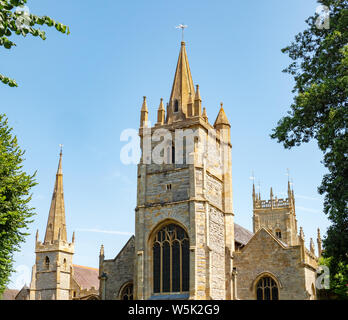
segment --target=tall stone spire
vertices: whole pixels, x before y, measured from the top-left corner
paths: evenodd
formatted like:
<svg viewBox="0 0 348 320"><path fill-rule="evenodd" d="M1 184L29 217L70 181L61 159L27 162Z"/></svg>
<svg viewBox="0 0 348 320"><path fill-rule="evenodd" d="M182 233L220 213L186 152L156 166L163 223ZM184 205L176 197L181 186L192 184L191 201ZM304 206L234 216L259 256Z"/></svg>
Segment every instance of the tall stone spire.
<svg viewBox="0 0 348 320"><path fill-rule="evenodd" d="M61 150L56 178L49 214L44 242L51 242L60 238L60 240L67 241L67 237L65 215L64 197L63 186L62 159L62 150Z"/></svg>
<svg viewBox="0 0 348 320"><path fill-rule="evenodd" d="M187 104L190 103L195 93L193 82L190 69L188 60L184 40L181 43L181 49L179 55L174 80L170 97L169 105L173 112L177 112L181 110L181 112L187 115Z"/></svg>

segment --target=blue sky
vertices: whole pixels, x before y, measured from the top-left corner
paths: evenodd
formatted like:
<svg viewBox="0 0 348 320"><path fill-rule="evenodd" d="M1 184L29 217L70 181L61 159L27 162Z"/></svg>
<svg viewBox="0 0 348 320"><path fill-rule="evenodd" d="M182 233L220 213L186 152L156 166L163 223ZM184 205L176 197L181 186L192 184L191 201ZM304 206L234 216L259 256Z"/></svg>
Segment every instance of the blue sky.
<svg viewBox="0 0 348 320"><path fill-rule="evenodd" d="M19 88L0 87L0 113L6 113L22 148L26 150L25 170L37 173L38 186L34 187L32 204L36 209L37 215L29 230L31 234L15 256L17 273L12 276L10 287L18 287L24 282L29 283L30 269L34 262L34 236L38 228L41 241L45 230L58 160L59 144L64 144L63 170L68 237L76 230L75 264L98 267L99 246L104 243L106 257L113 259L134 231L134 209L136 205L136 165L122 165L119 152L125 143L120 141L120 134L126 128L138 128L142 96L147 95L150 121L155 122L157 109L161 98L168 102L180 46L181 32L174 27L181 23L189 25L185 32L186 46L194 83L200 85L202 99L211 123L215 121L221 100L231 124L235 221L252 231L251 171L255 172L257 183L260 179L262 198L268 198L270 186L278 197L284 196L287 190L287 167L294 183L298 224L304 228L307 245L310 237L316 238L316 229L320 226L323 235L329 223L322 211L323 198L316 192L325 171L321 163L322 155L314 142L289 151L268 137L278 120L285 115L291 103L293 82L290 76L281 72L289 63L289 58L279 51L291 42L296 34L305 28L305 19L314 13L318 4L313 0L213 1L139 1L56 1L30 0L28 4L30 11L39 15L47 15L70 26L71 34L67 36L47 28L47 41L32 37L16 38L18 46L9 51L1 48L0 73L16 78ZM82 231L95 229L106 232Z"/></svg>

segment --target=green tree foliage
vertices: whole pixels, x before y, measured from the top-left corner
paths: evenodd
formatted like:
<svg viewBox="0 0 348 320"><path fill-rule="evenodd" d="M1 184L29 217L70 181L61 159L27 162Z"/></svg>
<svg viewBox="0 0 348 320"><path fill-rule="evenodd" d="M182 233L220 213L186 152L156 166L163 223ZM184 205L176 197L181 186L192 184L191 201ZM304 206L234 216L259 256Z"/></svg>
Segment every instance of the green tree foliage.
<svg viewBox="0 0 348 320"><path fill-rule="evenodd" d="M319 0L318 4L325 6L329 9L329 15L323 17L318 14L308 18L306 22L308 26L306 30L296 35L295 41L281 51L287 54L293 61L285 71L294 77L295 83L293 91L295 95L294 100L287 115L281 119L271 135L272 138L283 144L285 148L291 148L314 139L323 153L323 162L329 173L324 175L322 182L318 189L319 193L325 195L324 202L324 211L332 223L324 240L325 257L332 257L330 265L332 275L338 273L340 268L348 263L348 132L347 128L348 116L348 0ZM318 23L322 20L326 21L326 25Z"/></svg>
<svg viewBox="0 0 348 320"><path fill-rule="evenodd" d="M36 183L34 178L35 174L31 175L26 174L23 170L24 153L17 144L17 138L12 133L12 128L9 128L6 116L0 114L0 296L9 280L9 276L13 270L13 255L14 251L18 251L20 244L28 234L25 232L32 216L34 214L33 209L29 205L31 198L30 190Z"/></svg>
<svg viewBox="0 0 348 320"><path fill-rule="evenodd" d="M326 265L331 271L334 267L336 271L330 278L330 287L334 289L329 291L325 290L320 290L319 295L322 299L328 298L337 299L346 299L348 295L348 264L342 261L333 264L333 257L325 258L321 257L319 261L320 265Z"/></svg>
<svg viewBox="0 0 348 320"><path fill-rule="evenodd" d="M27 0L0 0L0 46L2 46L6 49L10 49L16 45L13 41L13 35L24 36L30 34L33 36L39 37L44 40L46 39L45 32L34 26L45 25L49 27L55 27L58 32L69 34L70 32L68 27L54 20L47 16L40 17L30 13L25 5L27 4ZM15 80L11 79L0 74L0 81L12 87L18 86Z"/></svg>

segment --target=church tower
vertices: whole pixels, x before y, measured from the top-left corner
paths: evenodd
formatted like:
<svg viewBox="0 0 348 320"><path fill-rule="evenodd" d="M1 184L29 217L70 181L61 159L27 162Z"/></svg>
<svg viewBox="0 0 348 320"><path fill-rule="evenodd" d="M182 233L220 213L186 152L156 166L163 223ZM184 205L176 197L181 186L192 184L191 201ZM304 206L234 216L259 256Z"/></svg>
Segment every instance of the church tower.
<svg viewBox="0 0 348 320"><path fill-rule="evenodd" d="M39 241L39 235L37 230L36 237L36 247L35 245L36 261L33 268L30 292L30 299L35 300L70 300L70 283L72 271L72 262L74 251L74 233L70 244L67 240L64 200L63 184L62 161L62 152L61 150L54 189L46 229L45 237L43 242Z"/></svg>
<svg viewBox="0 0 348 320"><path fill-rule="evenodd" d="M214 125L209 123L205 107L202 113L202 101L199 86L194 87L186 51L186 44L182 41L170 97L165 109L161 98L157 112L157 121L153 128L149 126L147 100L144 96L141 111L139 133L142 153L137 176L137 205L135 211L135 250L134 299L234 299L233 267L234 231L232 200L232 183L230 125L223 108L222 103Z"/></svg>
<svg viewBox="0 0 348 320"><path fill-rule="evenodd" d="M278 239L291 246L300 244L299 243L297 232L297 222L295 210L295 205L294 192L290 186L290 182L288 182L288 197L283 199L279 199L273 195L273 188L270 189L270 200L261 200L261 196L260 193L256 194L254 184L253 187L252 195L253 201L253 232L256 233L262 227L272 232Z"/></svg>

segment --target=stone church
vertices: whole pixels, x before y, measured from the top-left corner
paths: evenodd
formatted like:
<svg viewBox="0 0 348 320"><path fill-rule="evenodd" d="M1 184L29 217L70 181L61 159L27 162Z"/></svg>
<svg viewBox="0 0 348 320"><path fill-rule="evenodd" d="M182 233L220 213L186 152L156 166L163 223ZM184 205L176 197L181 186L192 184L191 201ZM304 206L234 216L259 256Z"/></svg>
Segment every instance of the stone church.
<svg viewBox="0 0 348 320"><path fill-rule="evenodd" d="M70 243L67 239L64 203L62 163L62 152L60 158L44 241L40 242L37 232L35 250L36 257L30 288L24 287L17 297L35 300L46 299L100 299L104 300L133 299L206 299L241 300L316 299L315 279L321 248L320 234L318 229L318 251L316 255L312 238L310 244L310 250L306 248L302 227L298 233L294 192L288 182L287 198L279 199L270 190L270 199L262 200L260 194L252 190L253 212L253 233L234 223L230 126L222 105L213 126L209 121L201 98L198 84L194 87L184 42L182 42L169 101L165 108L161 98L157 114L157 122L153 127L149 127L147 102L145 96L141 110L139 132L142 154L137 170L137 202L135 212L135 232L114 259L105 259L103 245L99 257L99 269L73 265L74 233ZM177 132L190 132L182 142L175 138ZM159 132L170 137L164 146L161 139L155 137ZM150 157L157 153L163 161L154 161ZM158 152L158 147L164 147Z"/></svg>
<svg viewBox="0 0 348 320"><path fill-rule="evenodd" d="M169 101L165 110L162 98L157 113L157 122L152 128L148 128L148 110L145 96L141 110L139 134L141 143L142 156L137 171L137 203L135 211L135 233L114 259L105 259L103 246L100 252L99 264L100 282L100 299L252 299L267 300L290 299L316 299L315 283L318 258L321 254L321 241L318 229L318 255L316 256L312 239L309 251L306 247L302 227L298 235L294 192L288 182L288 196L284 199L275 198L271 189L269 200L262 200L253 187L253 233L234 223L232 180L230 125L222 105L213 126L209 123L205 109L202 104L199 86L194 87L184 42L182 42ZM153 137L161 129L173 136L182 129L194 131L194 139L185 145L171 142L167 147L170 161L159 163L148 159L161 142ZM191 144L191 153L181 162L175 161L180 149L188 149ZM216 152L207 146L207 141L212 141L220 151Z"/></svg>

